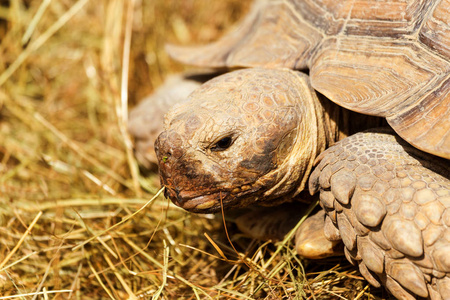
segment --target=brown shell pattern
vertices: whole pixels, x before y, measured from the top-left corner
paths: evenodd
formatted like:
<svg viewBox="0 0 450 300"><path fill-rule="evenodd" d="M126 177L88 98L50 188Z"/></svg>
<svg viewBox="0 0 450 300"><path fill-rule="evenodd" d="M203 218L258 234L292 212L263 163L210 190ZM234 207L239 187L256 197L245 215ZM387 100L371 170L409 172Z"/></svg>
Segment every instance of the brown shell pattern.
<svg viewBox="0 0 450 300"><path fill-rule="evenodd" d="M386 117L389 123L400 136L419 149L449 159L450 155L450 0L303 0L287 0L283 1L259 1L238 28L213 44L197 47L184 47L170 46L166 49L176 59L188 64L213 67L284 67L296 69L310 69L312 86L335 103L351 110L366 114Z"/></svg>

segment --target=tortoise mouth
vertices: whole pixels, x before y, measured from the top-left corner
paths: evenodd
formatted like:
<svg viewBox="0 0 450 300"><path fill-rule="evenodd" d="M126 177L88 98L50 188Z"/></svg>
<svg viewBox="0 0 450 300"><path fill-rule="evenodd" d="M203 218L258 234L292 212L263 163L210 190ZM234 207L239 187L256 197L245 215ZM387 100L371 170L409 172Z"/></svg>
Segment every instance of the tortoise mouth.
<svg viewBox="0 0 450 300"><path fill-rule="evenodd" d="M230 203L229 199L230 192L225 191L221 191L207 194L196 192L186 191L182 191L178 192L177 190L167 186L165 188L165 196L171 200L174 204L188 211L198 213L214 213L220 211L221 207L221 202L224 206L224 208L228 207Z"/></svg>

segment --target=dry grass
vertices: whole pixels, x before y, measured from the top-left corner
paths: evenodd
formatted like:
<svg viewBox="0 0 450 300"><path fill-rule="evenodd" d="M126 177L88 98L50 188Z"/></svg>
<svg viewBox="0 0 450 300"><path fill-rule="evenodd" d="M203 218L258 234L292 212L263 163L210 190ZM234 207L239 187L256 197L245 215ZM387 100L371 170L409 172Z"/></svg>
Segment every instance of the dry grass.
<svg viewBox="0 0 450 300"><path fill-rule="evenodd" d="M185 0L40 0L2 0L0 9L0 299L291 299L374 299L373 290L357 272L342 259L313 262L302 261L293 254L289 239L277 244L257 242L241 237L232 223L226 223L237 254L225 237L221 216L188 214L173 206L161 197L151 198L158 191L158 180L154 174L144 178L138 170L126 130L127 108L161 84L168 73L180 71L184 68L170 60L163 50L164 42L188 43L203 42L214 39L247 9L239 0L215 1ZM381 290L374 290L378 294L386 294Z"/></svg>

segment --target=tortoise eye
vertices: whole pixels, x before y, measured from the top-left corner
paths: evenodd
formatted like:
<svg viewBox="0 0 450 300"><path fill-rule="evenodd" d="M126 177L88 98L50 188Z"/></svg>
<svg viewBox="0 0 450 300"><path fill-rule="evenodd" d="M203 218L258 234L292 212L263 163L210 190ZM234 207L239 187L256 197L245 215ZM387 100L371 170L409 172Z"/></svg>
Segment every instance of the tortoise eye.
<svg viewBox="0 0 450 300"><path fill-rule="evenodd" d="M231 136L229 136L221 139L212 146L211 149L213 151L223 151L227 149L231 146L232 142L233 141Z"/></svg>

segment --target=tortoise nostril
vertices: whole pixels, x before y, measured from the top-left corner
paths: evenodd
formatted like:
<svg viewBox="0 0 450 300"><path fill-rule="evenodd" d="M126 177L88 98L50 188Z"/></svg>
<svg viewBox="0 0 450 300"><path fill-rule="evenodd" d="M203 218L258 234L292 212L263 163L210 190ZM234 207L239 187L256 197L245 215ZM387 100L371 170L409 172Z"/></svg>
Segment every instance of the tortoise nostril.
<svg viewBox="0 0 450 300"><path fill-rule="evenodd" d="M163 163L167 162L167 161L171 156L171 154L169 153L165 153L167 154L162 156L162 161Z"/></svg>
<svg viewBox="0 0 450 300"><path fill-rule="evenodd" d="M166 131L160 134L155 143L155 149L158 159L161 163L165 163L169 161L173 157L176 159L180 158L183 154L182 148L183 142L181 136L177 133L171 130L172 131Z"/></svg>
<svg viewBox="0 0 450 300"><path fill-rule="evenodd" d="M173 150L170 146L166 139L163 138L162 133L157 139L155 143L155 151L159 162L161 163L165 163L169 160L172 155Z"/></svg>

